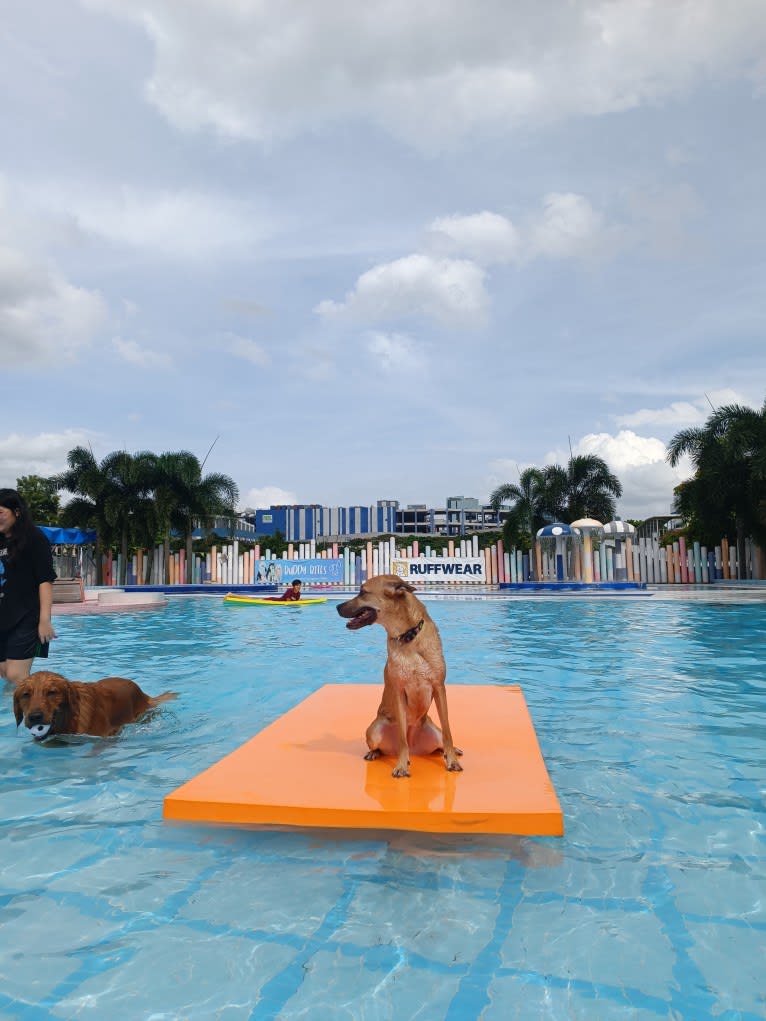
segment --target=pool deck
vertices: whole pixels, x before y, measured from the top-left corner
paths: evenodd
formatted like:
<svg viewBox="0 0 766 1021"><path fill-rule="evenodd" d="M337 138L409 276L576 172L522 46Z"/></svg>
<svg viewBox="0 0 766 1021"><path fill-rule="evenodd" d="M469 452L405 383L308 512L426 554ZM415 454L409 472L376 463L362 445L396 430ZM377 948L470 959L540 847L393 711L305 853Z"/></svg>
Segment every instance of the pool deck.
<svg viewBox="0 0 766 1021"><path fill-rule="evenodd" d="M93 615L131 610L152 610L161 609L167 606L168 599L165 594L157 592L129 592L123 589L103 588L91 589L85 588L83 601L67 602L55 602L52 607L52 615Z"/></svg>

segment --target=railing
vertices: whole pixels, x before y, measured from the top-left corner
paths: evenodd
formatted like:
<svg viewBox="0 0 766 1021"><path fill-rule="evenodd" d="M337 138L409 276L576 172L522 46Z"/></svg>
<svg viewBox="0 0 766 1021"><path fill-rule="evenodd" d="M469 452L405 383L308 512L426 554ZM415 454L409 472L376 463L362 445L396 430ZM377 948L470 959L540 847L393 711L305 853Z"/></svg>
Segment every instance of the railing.
<svg viewBox="0 0 766 1021"><path fill-rule="evenodd" d="M664 548L654 539L626 540L620 547L614 540L595 541L588 574L581 542L570 542L560 556L551 542L538 542L532 556L535 580L551 583L592 580L597 583L623 580L653 584L705 584L717 581L756 579L764 576L763 555L750 539L745 545L745 563L738 565L736 548L725 540L711 550L695 542L687 548L683 538ZM324 551L317 551L315 541L287 545L286 560L325 559L342 560L343 580L336 585L355 588L367 577L390 572L392 561L401 558L484 558L484 573L478 584L491 585L521 583L531 581L530 555L519 550L504 551L502 541L480 550L478 536L449 541L443 551L433 550L428 543L414 540L406 546L398 545L396 537L369 542L357 553L336 543ZM236 540L212 547L208 554L193 554L191 574L193 584L249 585L258 583L269 564L284 559L257 545L244 551ZM166 560L162 545L149 553L140 551L128 560L126 584L182 585L187 577L185 551L174 553ZM117 585L121 576L120 557L108 553L104 559L104 584ZM85 584L95 585L95 564L82 567ZM454 581L460 584L477 583L461 576Z"/></svg>

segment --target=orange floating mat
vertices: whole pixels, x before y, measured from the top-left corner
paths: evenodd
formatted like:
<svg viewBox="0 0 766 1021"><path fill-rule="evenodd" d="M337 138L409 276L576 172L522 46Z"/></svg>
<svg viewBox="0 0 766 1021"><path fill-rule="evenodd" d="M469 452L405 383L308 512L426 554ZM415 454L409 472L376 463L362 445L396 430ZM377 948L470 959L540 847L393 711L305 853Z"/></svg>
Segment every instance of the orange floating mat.
<svg viewBox="0 0 766 1021"><path fill-rule="evenodd" d="M410 778L392 778L393 758L365 761L365 729L375 716L380 701L381 685L325 685L252 739L164 798L164 819L242 825L393 829L398 830L533 835L562 835L564 822L558 800L545 766L520 686L448 686L450 720L457 745L463 750L463 773L447 772L442 755L412 756Z"/></svg>

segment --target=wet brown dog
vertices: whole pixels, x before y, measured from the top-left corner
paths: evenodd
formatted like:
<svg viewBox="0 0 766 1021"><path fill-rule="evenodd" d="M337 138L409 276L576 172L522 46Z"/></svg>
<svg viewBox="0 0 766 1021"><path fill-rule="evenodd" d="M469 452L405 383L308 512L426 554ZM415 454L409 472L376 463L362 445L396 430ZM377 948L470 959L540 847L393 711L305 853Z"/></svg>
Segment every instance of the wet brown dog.
<svg viewBox="0 0 766 1021"><path fill-rule="evenodd" d="M381 624L387 632L387 659L384 670L384 690L377 716L365 733L369 750L365 758L372 761L382 755L393 755L398 759L392 774L395 778L409 776L409 753L427 755L442 749L448 771L462 771L458 756L463 753L454 746L449 725L445 684L446 669L439 632L421 601L414 594L414 587L395 575L381 575L364 582L357 596L337 606L338 614L349 620L347 628L356 629L375 623ZM441 725L441 731L427 715L434 701Z"/></svg>
<svg viewBox="0 0 766 1021"><path fill-rule="evenodd" d="M17 727L22 721L38 741L58 735L84 734L101 737L112 736L124 725L135 721L146 712L160 704L177 697L176 693L168 691L156 697L149 696L131 679L112 677L89 683L67 680L62 675L48 671L39 671L29 676L18 684L12 697Z"/></svg>

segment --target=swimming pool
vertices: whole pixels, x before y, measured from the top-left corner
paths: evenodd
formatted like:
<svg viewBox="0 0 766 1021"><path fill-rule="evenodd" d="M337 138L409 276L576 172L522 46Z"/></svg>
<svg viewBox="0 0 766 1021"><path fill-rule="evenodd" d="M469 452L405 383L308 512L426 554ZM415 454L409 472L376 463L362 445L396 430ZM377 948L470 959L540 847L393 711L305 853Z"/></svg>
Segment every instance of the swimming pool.
<svg viewBox="0 0 766 1021"><path fill-rule="evenodd" d="M766 602L561 598L433 600L428 608L442 631L451 684L521 683L566 820L564 838L465 837L399 833L272 832L162 823L163 796L243 742L323 683L379 682L385 652L382 628L347 632L332 603L280 613L224 606L220 597L173 597L165 611L59 618L50 666L70 677L131 676L152 694L173 687L181 699L115 739L34 745L25 730L15 731L7 690L0 739L3 765L0 845L0 1015L4 1018L223 1019L502 1021L509 1019L762 1019L766 1010Z"/></svg>

